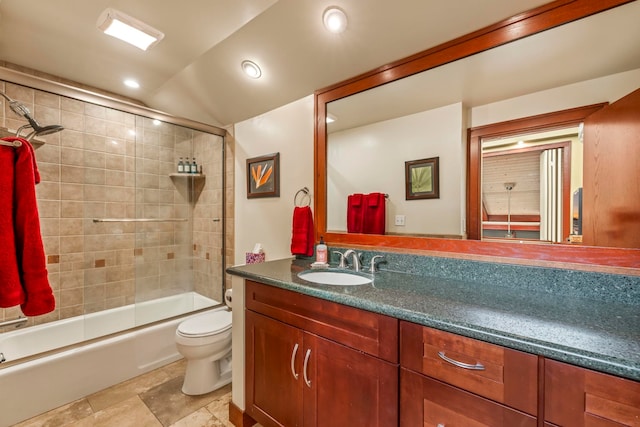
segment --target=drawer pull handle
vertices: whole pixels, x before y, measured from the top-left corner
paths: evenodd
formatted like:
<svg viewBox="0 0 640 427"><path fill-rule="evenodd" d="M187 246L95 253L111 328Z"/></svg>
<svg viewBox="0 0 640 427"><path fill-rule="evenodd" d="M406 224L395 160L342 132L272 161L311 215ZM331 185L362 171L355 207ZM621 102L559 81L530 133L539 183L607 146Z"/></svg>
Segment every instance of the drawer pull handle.
<svg viewBox="0 0 640 427"><path fill-rule="evenodd" d="M445 361L463 369L476 370L483 370L486 368L481 363L477 363L473 365L461 362L450 358L445 355L444 351L439 351L438 356Z"/></svg>
<svg viewBox="0 0 640 427"><path fill-rule="evenodd" d="M308 349L306 353L304 361L303 374L304 380L306 384L310 389L311 387L311 382L308 378L307 373L308 363L311 353L311 349Z"/></svg>
<svg viewBox="0 0 640 427"><path fill-rule="evenodd" d="M295 367L295 359L299 345L296 343L292 352L291 361L290 360L291 371L293 375L294 379L296 379L297 380L299 376L297 372L296 374Z"/></svg>

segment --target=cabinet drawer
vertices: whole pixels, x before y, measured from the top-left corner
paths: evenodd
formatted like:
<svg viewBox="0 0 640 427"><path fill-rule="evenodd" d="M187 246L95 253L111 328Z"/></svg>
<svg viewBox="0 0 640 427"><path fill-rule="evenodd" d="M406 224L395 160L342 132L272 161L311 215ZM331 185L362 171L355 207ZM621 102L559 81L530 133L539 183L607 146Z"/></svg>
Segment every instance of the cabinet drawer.
<svg viewBox="0 0 640 427"><path fill-rule="evenodd" d="M358 350L394 363L398 363L398 319L339 304L287 290L246 280L245 303L247 309L260 313Z"/></svg>
<svg viewBox="0 0 640 427"><path fill-rule="evenodd" d="M400 325L401 337L401 366L429 376L460 388L531 414L537 415L538 369L538 357L532 355L491 344L403 321Z"/></svg>
<svg viewBox="0 0 640 427"><path fill-rule="evenodd" d="M400 425L404 427L449 426L480 427L537 427L537 418L456 388L401 367Z"/></svg>
<svg viewBox="0 0 640 427"><path fill-rule="evenodd" d="M545 359L545 420L563 426L588 426L592 427L629 426L640 426L640 382L624 379L551 360Z"/></svg>

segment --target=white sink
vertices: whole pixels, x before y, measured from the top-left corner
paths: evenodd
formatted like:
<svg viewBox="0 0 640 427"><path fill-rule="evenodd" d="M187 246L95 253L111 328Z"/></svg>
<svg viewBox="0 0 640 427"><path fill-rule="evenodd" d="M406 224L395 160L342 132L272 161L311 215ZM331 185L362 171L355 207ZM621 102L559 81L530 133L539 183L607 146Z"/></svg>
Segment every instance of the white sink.
<svg viewBox="0 0 640 427"><path fill-rule="evenodd" d="M315 271L311 270L298 273L298 277L304 280L315 283L327 285L339 285L343 286L358 285L363 285L373 282L370 278L348 272L340 271Z"/></svg>

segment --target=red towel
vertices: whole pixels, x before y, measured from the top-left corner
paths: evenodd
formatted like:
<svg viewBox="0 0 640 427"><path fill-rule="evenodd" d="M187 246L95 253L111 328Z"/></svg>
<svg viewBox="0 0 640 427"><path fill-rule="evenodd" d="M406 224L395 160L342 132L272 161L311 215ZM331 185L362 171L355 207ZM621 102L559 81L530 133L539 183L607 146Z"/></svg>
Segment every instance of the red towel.
<svg viewBox="0 0 640 427"><path fill-rule="evenodd" d="M366 234L385 234L386 220L386 201L384 193L370 193L365 196L364 219L363 230L362 232Z"/></svg>
<svg viewBox="0 0 640 427"><path fill-rule="evenodd" d="M22 138L2 138L6 141L20 140L23 146L16 148L1 146L3 152L0 157L2 173L0 183L4 191L0 193L1 216L0 231L0 244L4 247L10 248L8 256L0 257L0 272L2 279L0 283L0 307L10 307L20 304L23 313L27 316L37 316L53 311L55 307L55 300L49 283L36 200L35 186L40 180L32 145ZM16 280L15 273L16 269L20 278Z"/></svg>
<svg viewBox="0 0 640 427"><path fill-rule="evenodd" d="M364 216L363 201L364 195L359 193L348 195L347 210L347 232L352 233L363 233L363 222Z"/></svg>
<svg viewBox="0 0 640 427"><path fill-rule="evenodd" d="M298 207L296 206L293 213L292 231L291 252L294 255L312 256L314 251L314 228L312 211L309 206Z"/></svg>

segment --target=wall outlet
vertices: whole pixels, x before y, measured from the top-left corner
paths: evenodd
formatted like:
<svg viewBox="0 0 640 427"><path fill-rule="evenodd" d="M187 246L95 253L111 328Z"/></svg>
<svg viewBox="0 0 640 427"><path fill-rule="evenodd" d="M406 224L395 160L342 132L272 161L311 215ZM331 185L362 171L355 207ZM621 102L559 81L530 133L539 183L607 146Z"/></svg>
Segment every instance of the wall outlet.
<svg viewBox="0 0 640 427"><path fill-rule="evenodd" d="M405 226L405 215L396 215L395 218L395 225L398 226Z"/></svg>

